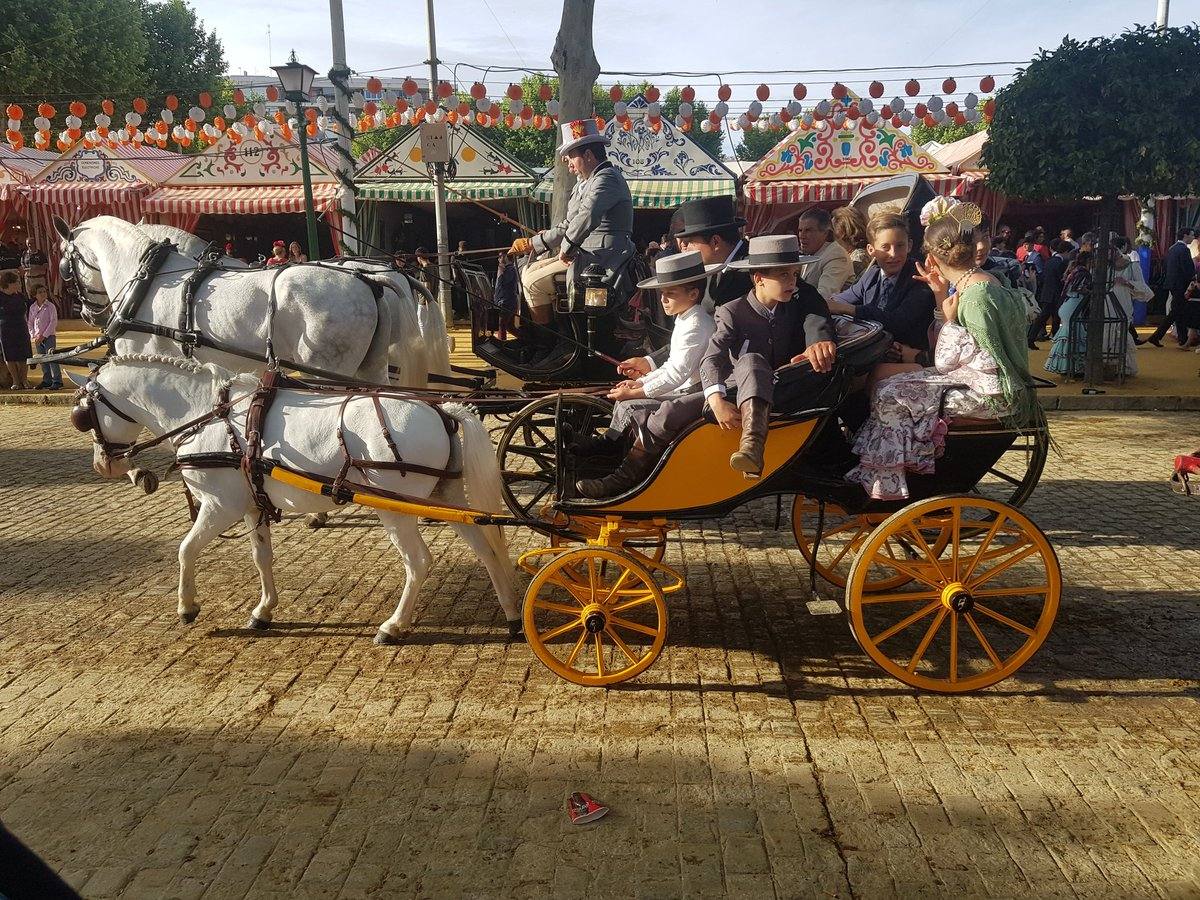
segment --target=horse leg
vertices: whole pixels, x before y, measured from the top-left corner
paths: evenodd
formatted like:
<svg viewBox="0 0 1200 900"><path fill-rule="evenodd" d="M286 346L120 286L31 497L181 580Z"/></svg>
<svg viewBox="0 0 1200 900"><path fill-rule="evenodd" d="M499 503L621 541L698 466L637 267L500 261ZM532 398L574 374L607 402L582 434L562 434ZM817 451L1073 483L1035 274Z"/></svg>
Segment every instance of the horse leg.
<svg viewBox="0 0 1200 900"><path fill-rule="evenodd" d="M242 516L240 511L221 506L210 499L202 499L195 522L181 543L178 551L179 567L179 580L177 613L182 624L190 624L196 619L200 608L196 600L195 577L195 563L203 548Z"/></svg>
<svg viewBox="0 0 1200 900"><path fill-rule="evenodd" d="M246 627L255 630L264 630L268 628L273 618L273 613L278 601L277 592L273 577L273 551L271 538L270 523L258 511L247 513L243 520L250 531L253 558L260 577L261 587L260 601L253 611Z"/></svg>
<svg viewBox="0 0 1200 900"><path fill-rule="evenodd" d="M506 617L510 637L515 638L521 634L522 624L520 607L516 595L515 574L511 561L506 553L501 554L495 545L495 541L485 534L485 526L464 525L451 523L451 527L472 549L484 564Z"/></svg>
<svg viewBox="0 0 1200 900"><path fill-rule="evenodd" d="M411 625L415 609L415 601L432 561L432 557L419 531L417 521L414 517L380 512L379 518L393 544L401 555L406 577L401 597L394 614L381 625L374 640L376 644L385 645L400 644L400 634Z"/></svg>

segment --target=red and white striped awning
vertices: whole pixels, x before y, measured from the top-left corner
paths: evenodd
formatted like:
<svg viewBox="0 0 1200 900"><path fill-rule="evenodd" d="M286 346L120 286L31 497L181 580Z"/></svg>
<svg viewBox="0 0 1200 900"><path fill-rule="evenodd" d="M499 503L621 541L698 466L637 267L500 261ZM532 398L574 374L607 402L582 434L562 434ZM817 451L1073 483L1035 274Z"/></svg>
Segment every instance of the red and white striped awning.
<svg viewBox="0 0 1200 900"><path fill-rule="evenodd" d="M752 204L812 203L826 201L850 201L864 187L890 176L849 178L815 179L792 181L749 181L744 186L745 201ZM923 174L924 179L941 195L955 196L967 186L965 178L948 174Z"/></svg>
<svg viewBox="0 0 1200 900"><path fill-rule="evenodd" d="M161 187L144 199L143 207L146 212L169 213L218 214L223 215L301 213L305 211L303 186L299 185L260 185L262 186ZM319 183L313 185L314 208L322 212L337 208L341 189L337 183Z"/></svg>
<svg viewBox="0 0 1200 900"><path fill-rule="evenodd" d="M63 207L67 206L90 207L111 205L116 206L137 201L154 188L153 184L145 182L35 182L18 187L19 191L35 203Z"/></svg>

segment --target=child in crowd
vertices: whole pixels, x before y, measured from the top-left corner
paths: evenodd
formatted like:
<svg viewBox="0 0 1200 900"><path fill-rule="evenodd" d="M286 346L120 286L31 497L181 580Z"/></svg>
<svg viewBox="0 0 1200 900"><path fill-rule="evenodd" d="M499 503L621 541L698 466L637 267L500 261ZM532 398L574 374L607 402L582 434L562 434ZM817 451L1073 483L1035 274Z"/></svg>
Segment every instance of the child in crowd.
<svg viewBox="0 0 1200 900"><path fill-rule="evenodd" d="M56 347L57 313L55 306L49 302L47 289L43 284L34 290L34 302L29 308L27 315L27 325L35 352L40 355L54 352ZM59 363L42 363L42 381L35 387L40 390L58 390L63 388L61 370Z"/></svg>

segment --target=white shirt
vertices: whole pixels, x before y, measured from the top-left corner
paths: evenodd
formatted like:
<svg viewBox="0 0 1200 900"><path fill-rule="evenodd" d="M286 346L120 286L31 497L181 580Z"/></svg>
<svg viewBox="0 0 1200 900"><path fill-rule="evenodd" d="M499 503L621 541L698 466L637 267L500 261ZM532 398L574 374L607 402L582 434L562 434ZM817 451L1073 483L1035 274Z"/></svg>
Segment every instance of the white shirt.
<svg viewBox="0 0 1200 900"><path fill-rule="evenodd" d="M697 304L676 317L671 337L669 356L660 368L650 356L644 357L653 371L639 379L646 398L661 398L686 394L695 390L700 384L699 367L715 327L712 316Z"/></svg>
<svg viewBox="0 0 1200 900"><path fill-rule="evenodd" d="M824 299L828 300L843 289L853 276L853 265L847 252L834 240L829 240L816 254L816 261L804 265L801 270L801 279L817 289Z"/></svg>

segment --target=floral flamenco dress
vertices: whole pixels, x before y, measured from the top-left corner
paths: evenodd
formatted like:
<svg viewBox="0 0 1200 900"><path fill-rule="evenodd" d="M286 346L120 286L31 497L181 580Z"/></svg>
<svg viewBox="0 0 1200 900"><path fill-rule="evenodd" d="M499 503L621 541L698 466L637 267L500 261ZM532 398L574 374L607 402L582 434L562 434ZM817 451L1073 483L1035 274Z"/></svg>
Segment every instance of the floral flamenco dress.
<svg viewBox="0 0 1200 900"><path fill-rule="evenodd" d="M1028 371L1024 307L1013 289L989 282L971 285L963 291L959 301L958 322L946 322L937 339L932 367L894 375L879 382L873 394L871 415L856 435L853 449L861 462L845 475L847 481L860 484L873 499L892 500L909 498L906 473L933 474L936 460L943 454L947 424L944 415L1028 421L1038 414Z"/></svg>

